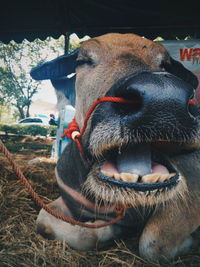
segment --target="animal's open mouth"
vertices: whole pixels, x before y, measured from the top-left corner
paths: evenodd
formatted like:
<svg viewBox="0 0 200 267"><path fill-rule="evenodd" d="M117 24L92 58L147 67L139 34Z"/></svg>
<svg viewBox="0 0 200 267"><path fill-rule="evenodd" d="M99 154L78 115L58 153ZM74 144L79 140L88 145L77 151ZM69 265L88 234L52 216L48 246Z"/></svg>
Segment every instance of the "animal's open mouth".
<svg viewBox="0 0 200 267"><path fill-rule="evenodd" d="M101 165L99 178L105 181L121 187L127 187L137 191L143 191L141 192L156 190L164 190L176 186L179 180L179 175L163 154L153 149L150 144L138 144L136 145L127 146L119 151L119 149L113 149L106 154L106 159Z"/></svg>

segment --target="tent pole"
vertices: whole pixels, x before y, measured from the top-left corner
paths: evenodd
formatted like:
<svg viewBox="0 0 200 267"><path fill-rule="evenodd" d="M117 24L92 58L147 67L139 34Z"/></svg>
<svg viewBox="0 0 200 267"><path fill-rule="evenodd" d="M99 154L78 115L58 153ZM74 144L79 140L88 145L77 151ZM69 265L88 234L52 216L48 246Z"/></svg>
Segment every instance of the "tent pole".
<svg viewBox="0 0 200 267"><path fill-rule="evenodd" d="M68 54L69 52L69 41L70 37L69 39L70 35L70 32L66 32L64 35L64 54Z"/></svg>

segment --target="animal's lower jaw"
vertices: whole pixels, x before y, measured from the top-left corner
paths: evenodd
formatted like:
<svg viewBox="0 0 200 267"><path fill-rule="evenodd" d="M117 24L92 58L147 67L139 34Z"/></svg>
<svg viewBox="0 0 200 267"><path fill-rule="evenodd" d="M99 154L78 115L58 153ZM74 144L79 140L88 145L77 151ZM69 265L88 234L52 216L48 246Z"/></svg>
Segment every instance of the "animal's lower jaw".
<svg viewBox="0 0 200 267"><path fill-rule="evenodd" d="M104 174L106 173L101 171L99 173L99 179L112 184L116 186L134 190L135 191L143 193L147 196L151 194L155 196L156 196L164 192L172 189L172 187L176 187L180 180L181 179L179 174L177 173L172 173L167 175L168 177L165 181L161 182L155 181L151 182L148 180L148 182L138 181L135 182L123 180L123 178L124 174L118 174L118 179L110 177ZM143 176L142 178L147 177L151 177L147 179L153 179L152 178L152 177L157 179L157 177L161 177L163 176L158 173L153 173L155 174L151 174ZM133 174L125 174L130 176Z"/></svg>
<svg viewBox="0 0 200 267"><path fill-rule="evenodd" d="M185 195L187 192L187 186L185 180L180 176L179 181L175 186L171 187L166 187L165 190L160 189L152 190L137 191L132 188L124 186L120 186L109 182L100 178L99 175L99 167L95 166L91 171L88 176L86 181L83 186L84 194L91 196L95 199L96 202L107 205L120 204L126 206L130 206L134 207L139 206L152 206L156 205L163 204L171 200L175 203L176 198L181 198L184 202Z"/></svg>

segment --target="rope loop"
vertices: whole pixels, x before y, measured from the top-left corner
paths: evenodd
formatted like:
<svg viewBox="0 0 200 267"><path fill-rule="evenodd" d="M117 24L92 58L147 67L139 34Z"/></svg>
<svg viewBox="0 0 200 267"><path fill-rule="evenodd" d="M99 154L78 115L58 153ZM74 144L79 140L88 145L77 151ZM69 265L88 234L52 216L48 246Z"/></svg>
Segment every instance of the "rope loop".
<svg viewBox="0 0 200 267"><path fill-rule="evenodd" d="M88 121L97 105L104 102L114 102L131 104L135 104L138 102L137 99L133 99L129 100L122 97L101 97L103 98L99 98L94 102L93 103L89 109L84 120L84 123L82 129L80 130L75 117L73 119L69 124L67 129L65 129L63 135L62 133L61 137L67 136L70 139L74 140L76 142L80 152L83 156L84 152L80 139L83 135L87 127L87 125ZM189 105L198 105L197 100L195 99L190 99L188 102Z"/></svg>
<svg viewBox="0 0 200 267"><path fill-rule="evenodd" d="M133 104L137 102L136 100L130 100L120 97L103 97L98 99L91 105L91 106L86 115L82 129L80 130L75 117L72 120L69 124L67 129L65 129L63 135L62 133L61 137L67 136L70 139L74 140L76 142L80 152L83 156L84 152L80 139L83 135L87 127L87 125L88 121L97 105L98 105L103 102L111 102L126 103Z"/></svg>

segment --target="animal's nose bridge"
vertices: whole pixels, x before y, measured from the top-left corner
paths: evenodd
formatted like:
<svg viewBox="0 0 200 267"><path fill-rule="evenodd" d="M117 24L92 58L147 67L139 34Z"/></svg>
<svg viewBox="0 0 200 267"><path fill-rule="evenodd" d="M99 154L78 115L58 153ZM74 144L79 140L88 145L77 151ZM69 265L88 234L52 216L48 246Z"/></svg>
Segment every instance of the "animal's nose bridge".
<svg viewBox="0 0 200 267"><path fill-rule="evenodd" d="M120 84L120 86L114 88L113 92L110 92L115 95L113 96L122 97L129 100L133 100L133 104L127 104L121 105L113 104L114 109L122 116L126 116L126 120L128 117L133 120L138 118L142 123L147 119L160 116L162 120L166 116L172 117L176 117L175 116L179 118L187 116L187 111L188 103L189 99L193 92L193 87L179 78L176 77L166 72L162 71L152 72L148 71L144 71L125 79L125 82Z"/></svg>

